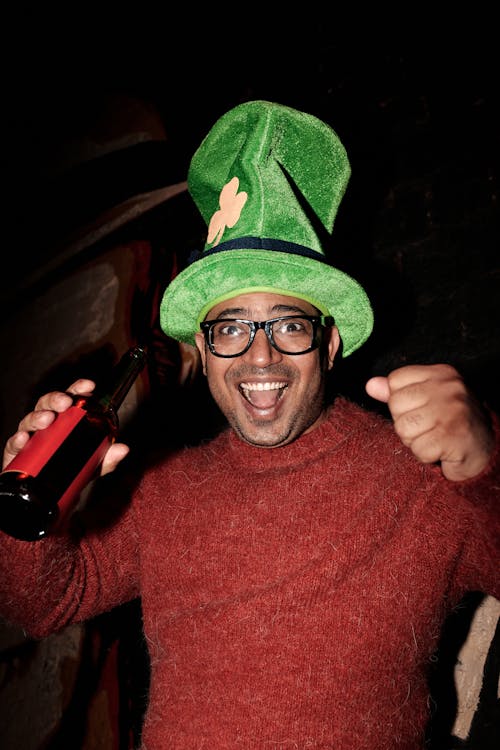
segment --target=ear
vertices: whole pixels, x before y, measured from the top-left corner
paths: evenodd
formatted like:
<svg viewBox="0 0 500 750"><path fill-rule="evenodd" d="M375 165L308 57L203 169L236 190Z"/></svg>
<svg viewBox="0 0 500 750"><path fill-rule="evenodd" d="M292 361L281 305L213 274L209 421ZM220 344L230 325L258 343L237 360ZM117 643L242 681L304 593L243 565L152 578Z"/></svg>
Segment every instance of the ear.
<svg viewBox="0 0 500 750"><path fill-rule="evenodd" d="M327 367L329 371L333 368L334 360L340 346L340 335L337 327L335 325L325 329L325 337L324 341L326 350Z"/></svg>
<svg viewBox="0 0 500 750"><path fill-rule="evenodd" d="M206 377L207 372L206 371L206 350L204 334L198 331L195 335L195 340L196 346L200 354L201 359L202 363L203 373Z"/></svg>

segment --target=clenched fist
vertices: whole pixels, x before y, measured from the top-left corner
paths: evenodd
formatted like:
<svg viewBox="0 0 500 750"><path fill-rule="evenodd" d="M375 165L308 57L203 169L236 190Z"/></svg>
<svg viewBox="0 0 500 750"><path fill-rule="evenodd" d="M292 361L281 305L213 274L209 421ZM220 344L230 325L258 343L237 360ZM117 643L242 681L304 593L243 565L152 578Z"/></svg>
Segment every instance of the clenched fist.
<svg viewBox="0 0 500 750"><path fill-rule="evenodd" d="M417 458L424 463L440 462L443 474L448 480L457 481L472 478L481 472L488 464L494 445L493 431L487 414L455 368L446 364L431 365L409 365L394 370L386 377L373 377L366 383L366 391L372 398L387 403L397 433L404 444L409 447Z"/></svg>

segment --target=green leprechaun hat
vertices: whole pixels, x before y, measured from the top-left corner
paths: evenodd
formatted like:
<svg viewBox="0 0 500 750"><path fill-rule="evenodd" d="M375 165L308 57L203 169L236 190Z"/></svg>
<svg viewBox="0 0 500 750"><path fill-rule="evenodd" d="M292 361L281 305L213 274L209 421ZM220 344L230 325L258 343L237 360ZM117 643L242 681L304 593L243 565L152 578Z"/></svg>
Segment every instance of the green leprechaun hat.
<svg viewBox="0 0 500 750"><path fill-rule="evenodd" d="M323 314L333 316L343 342L343 357L347 356L363 344L372 332L373 314L367 295L357 281L327 262L320 235L332 232L335 217L350 176L350 165L344 148L333 129L313 116L276 103L264 101L250 101L234 107L217 121L192 158L188 175L188 188L209 229L206 244L199 257L178 274L166 289L160 307L160 326L169 337L192 344L200 323L215 304L241 294L260 291L288 295L307 300Z"/></svg>

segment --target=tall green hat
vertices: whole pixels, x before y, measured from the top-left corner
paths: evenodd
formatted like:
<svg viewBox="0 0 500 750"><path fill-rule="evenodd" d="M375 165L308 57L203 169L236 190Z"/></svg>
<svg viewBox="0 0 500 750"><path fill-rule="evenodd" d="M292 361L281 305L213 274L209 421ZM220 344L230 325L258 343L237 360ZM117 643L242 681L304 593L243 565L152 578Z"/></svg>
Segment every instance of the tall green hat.
<svg viewBox="0 0 500 750"><path fill-rule="evenodd" d="M333 129L313 116L276 103L264 101L250 101L234 107L217 121L192 158L188 175L188 188L209 229L203 253L174 278L165 291L160 308L160 321L163 331L172 338L192 344L200 323L213 306L225 300L247 292L270 292L304 299L326 315L333 316L343 342L343 357L349 355L366 341L373 327L373 314L367 295L357 281L327 262L320 237L324 234L331 234L336 214L350 177L350 165L344 148Z"/></svg>

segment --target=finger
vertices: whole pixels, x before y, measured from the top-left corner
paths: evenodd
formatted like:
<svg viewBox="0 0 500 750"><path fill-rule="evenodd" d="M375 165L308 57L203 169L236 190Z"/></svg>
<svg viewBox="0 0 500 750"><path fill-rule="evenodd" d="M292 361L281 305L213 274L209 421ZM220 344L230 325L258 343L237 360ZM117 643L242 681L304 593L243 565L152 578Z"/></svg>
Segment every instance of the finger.
<svg viewBox="0 0 500 750"><path fill-rule="evenodd" d="M407 413L412 421L423 418L424 414L429 421L446 426L451 437L452 432L452 426L464 420L468 422L468 416L471 412L473 399L468 391L462 378L457 375L447 375L440 366L439 375L430 377L426 380L418 382L412 382L398 389L392 389L388 404L392 417L396 420ZM417 415L417 410L423 413ZM453 372L453 368L448 368Z"/></svg>
<svg viewBox="0 0 500 750"><path fill-rule="evenodd" d="M394 413L391 408L391 413L393 417L394 429L402 441L406 445L410 445L416 438L428 433L436 427L436 421L433 414L429 410L423 409L416 409L408 411L402 411L399 416L394 417Z"/></svg>
<svg viewBox="0 0 500 750"><path fill-rule="evenodd" d="M56 418L55 410L49 409L40 410L31 412L23 417L18 426L18 430L7 440L4 449L2 463L3 468L23 449L29 440L30 434L38 430L47 428ZM65 395L65 399L71 403L71 398Z"/></svg>
<svg viewBox="0 0 500 750"><path fill-rule="evenodd" d="M409 422L415 424L423 418L423 414L429 411L430 395L429 390L425 383L413 383L395 391L391 391L388 401L389 410L394 421L399 419L408 415Z"/></svg>
<svg viewBox="0 0 500 750"><path fill-rule="evenodd" d="M462 380L461 376L455 368L450 365L441 363L432 365L408 365L395 369L388 374L389 385L391 392L399 390L405 387L431 381L445 381Z"/></svg>
<svg viewBox="0 0 500 750"><path fill-rule="evenodd" d="M92 393L95 388L95 381L85 378L80 378L68 387L65 392L67 392L80 395Z"/></svg>
<svg viewBox="0 0 500 750"><path fill-rule="evenodd" d="M128 454L130 449L125 443L114 443L107 452L103 460L101 468L101 475L104 476L104 475L112 472L117 466Z"/></svg>
<svg viewBox="0 0 500 750"><path fill-rule="evenodd" d="M18 431L7 440L3 453L2 468L3 469L7 466L24 447L27 443L29 439L29 433L25 431Z"/></svg>
<svg viewBox="0 0 500 750"><path fill-rule="evenodd" d="M390 391L387 377L377 376L369 379L366 384L365 387L367 394L376 400L387 403L390 395Z"/></svg>
<svg viewBox="0 0 500 750"><path fill-rule="evenodd" d="M406 443L418 460L423 463L435 463L441 460L442 444L441 438L436 431L432 430L422 434L407 443Z"/></svg>
<svg viewBox="0 0 500 750"><path fill-rule="evenodd" d="M51 410L57 412L65 411L72 403L71 397L67 394L80 395L90 394L94 390L95 385L94 381L87 379L79 379L72 384L64 391L53 391L45 394L37 400L34 411L45 410Z"/></svg>
<svg viewBox="0 0 500 750"><path fill-rule="evenodd" d="M4 448L2 459L3 468L24 448L29 439L31 433L49 426L55 420L57 413L67 410L72 403L71 394L80 395L91 393L95 386L94 381L87 379L79 379L72 384L66 392L55 391L45 394L38 399L33 411L24 416L19 423L17 431L7 441Z"/></svg>
<svg viewBox="0 0 500 750"><path fill-rule="evenodd" d="M374 398L388 404L393 419L397 419L403 412L422 407L426 404L429 396L428 387L430 382L437 382L439 377L444 377L441 366L417 365L408 365L391 371L386 378L378 377L370 379L366 385L367 393Z"/></svg>
<svg viewBox="0 0 500 750"><path fill-rule="evenodd" d="M427 377L419 380L413 377L407 378L408 372L402 378L400 371L393 371L388 377L390 395L388 403L393 419L397 419L401 414L419 409L425 409L432 408L433 412L437 411L442 415L446 416L444 405L462 394L464 390L463 381L456 377L446 377L442 371L430 372L430 365L427 369Z"/></svg>

